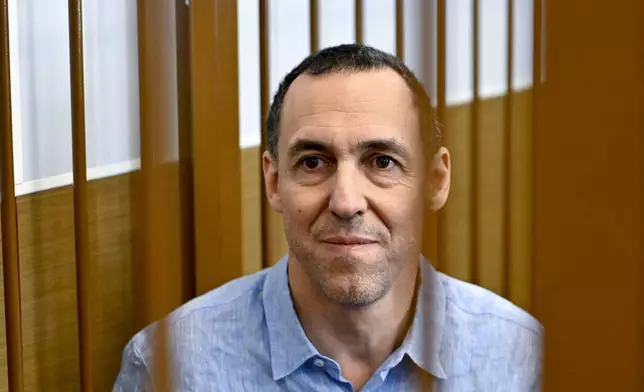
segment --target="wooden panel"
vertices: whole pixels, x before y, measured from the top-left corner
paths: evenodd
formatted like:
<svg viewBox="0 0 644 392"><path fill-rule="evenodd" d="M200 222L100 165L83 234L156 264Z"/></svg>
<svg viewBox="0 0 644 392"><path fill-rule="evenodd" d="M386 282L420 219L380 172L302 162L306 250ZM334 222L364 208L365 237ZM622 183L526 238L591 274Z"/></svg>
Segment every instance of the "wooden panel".
<svg viewBox="0 0 644 392"><path fill-rule="evenodd" d="M23 329L26 339L24 371L27 391L72 391L80 389L78 368L69 364L78 362L78 356L73 245L73 192L71 186L18 197L18 206L20 231L24 236L20 246L20 255L24 257L21 276L24 316ZM134 227L136 210L131 206L141 177L136 173L88 182L89 255L93 268L91 300L93 304L91 326L93 347L94 391L110 390L118 372L123 348L135 331L132 265L134 258ZM0 363L0 367L5 369L0 379L0 391L7 391L6 363ZM5 347L3 333L0 337L0 351ZM4 359L4 353L0 353L0 359Z"/></svg>
<svg viewBox="0 0 644 392"><path fill-rule="evenodd" d="M632 392L644 390L644 279L642 264L644 256L644 101L644 2L637 0L622 0L617 7L598 0L578 2L552 1L547 3L544 20L547 37L545 61L545 82L538 93L537 126L535 130L535 293L534 304L536 314L546 327L544 391L609 391Z"/></svg>
<svg viewBox="0 0 644 392"><path fill-rule="evenodd" d="M201 294L243 274L241 188L241 155L239 145L237 39L237 2L225 0L206 0L191 3L192 80L194 185L195 207L196 284L197 294Z"/></svg>
<svg viewBox="0 0 644 392"><path fill-rule="evenodd" d="M452 155L452 182L450 196L442 214L442 233L443 239L441 265L446 273L463 280L473 281L473 261L479 274L479 283L509 297L514 302L525 309L530 310L532 197L531 176L531 109L532 95L530 89L513 93L512 138L507 162L505 155L504 129L506 104L504 96L479 100L480 135L476 154L471 154L472 138L470 122L473 108L472 103L446 107L445 142ZM474 191L472 178L474 167L479 173L479 187ZM473 218L472 201L474 193L480 197L476 210L478 215ZM473 232L478 236L479 254L473 255ZM508 234L505 229L505 215L509 206L510 210ZM508 165L510 170L509 184L504 178ZM475 166L471 160L477 156L480 162ZM505 251L509 247L507 272ZM508 294L503 290L506 285L510 288ZM509 194L505 193L505 186L509 186Z"/></svg>
<svg viewBox="0 0 644 392"><path fill-rule="evenodd" d="M506 294L511 301L526 310L531 311L531 296L532 242L532 201L533 197L532 178L532 90L527 90L513 93L512 116L512 121L509 156L509 216L507 241L509 249L507 279L508 290Z"/></svg>
<svg viewBox="0 0 644 392"><path fill-rule="evenodd" d="M137 329L135 322L135 285L139 285L141 281L133 276L133 265L135 258L135 231L140 231L138 215L140 211L134 208L133 201L140 197L141 176L138 172L88 182L88 191L89 255L93 267L91 304L93 304L91 326L93 349L94 391L107 391L111 389L118 373L123 349Z"/></svg>
<svg viewBox="0 0 644 392"><path fill-rule="evenodd" d="M477 235L476 257L477 267L476 283L502 295L505 284L505 208L506 204L504 182L505 163L504 130L504 97L493 99L480 100L478 114L479 123L478 128L476 163L477 172L474 174L478 177L476 191L477 197L475 210L477 215L475 220Z"/></svg>
<svg viewBox="0 0 644 392"><path fill-rule="evenodd" d="M16 204L14 183L12 107L11 102L11 87L9 41L9 23L8 2L4 0L0 16L1 20L2 34L0 53L0 120L1 134L0 138L1 178L0 200L1 206L1 231L4 238L2 245L3 272L4 306L4 313L6 325L6 338L5 342L7 362L2 365L8 365L8 383L12 391L22 391L24 386L22 358L22 342L19 267Z"/></svg>
<svg viewBox="0 0 644 392"><path fill-rule="evenodd" d="M258 163L260 161L261 148L257 147L246 148L241 150L242 190L243 262L243 274L250 274L258 271L263 267L262 258L262 221L261 217L262 199L261 185L262 177L261 169Z"/></svg>
<svg viewBox="0 0 644 392"><path fill-rule="evenodd" d="M451 180L450 195L441 215L441 237L443 241L441 248L441 265L443 272L462 280L468 281L472 279L471 263L472 223L471 216L472 212L471 187L472 165L470 124L471 118L471 104L446 107L444 123L444 141L451 154L452 173Z"/></svg>
<svg viewBox="0 0 644 392"><path fill-rule="evenodd" d="M26 391L79 391L78 344L76 288L74 242L73 195L70 186L28 196L18 199L18 223L20 242L22 308L23 312L23 342Z"/></svg>

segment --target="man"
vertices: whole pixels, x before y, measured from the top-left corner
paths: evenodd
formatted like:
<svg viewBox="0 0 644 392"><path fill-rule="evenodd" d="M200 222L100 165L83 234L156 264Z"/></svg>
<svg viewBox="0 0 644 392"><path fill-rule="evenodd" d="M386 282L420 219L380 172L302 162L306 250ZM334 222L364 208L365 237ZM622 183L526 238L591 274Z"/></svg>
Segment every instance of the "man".
<svg viewBox="0 0 644 392"><path fill-rule="evenodd" d="M447 200L450 182L450 155L440 144L440 130L432 119L429 101L424 89L404 64L391 55L363 45L344 45L325 49L308 57L284 78L274 98L267 121L268 149L263 156L266 193L272 208L282 214L290 252L278 264L253 275L237 279L186 304L169 316L175 390L188 391L472 391L533 391L539 388L542 327L530 315L490 292L439 273L420 254L423 209L439 210ZM136 335L125 349L122 368L115 385L115 391L153 391L153 325Z"/></svg>

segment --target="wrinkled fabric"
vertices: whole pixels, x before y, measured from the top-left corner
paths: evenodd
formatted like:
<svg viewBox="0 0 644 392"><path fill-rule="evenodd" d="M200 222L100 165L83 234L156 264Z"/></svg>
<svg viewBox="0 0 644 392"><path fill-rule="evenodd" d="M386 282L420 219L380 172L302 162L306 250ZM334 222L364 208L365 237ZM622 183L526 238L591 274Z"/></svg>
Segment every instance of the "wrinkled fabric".
<svg viewBox="0 0 644 392"><path fill-rule="evenodd" d="M165 318L169 329L169 345L172 355L173 384L176 391L246 391L250 392L307 391L353 391L352 385L344 378L337 362L320 354L308 339L296 315L290 294L287 272L288 259L284 257L277 265L254 274L234 280L185 304ZM384 362L360 391L394 392L430 390L442 392L494 391L538 391L541 372L541 351L543 328L533 317L504 299L482 288L454 279L436 271L426 259L421 260L421 280L414 319L403 343ZM154 336L157 326L156 322L135 335L125 348L120 372L113 388L114 392L132 392L154 391Z"/></svg>

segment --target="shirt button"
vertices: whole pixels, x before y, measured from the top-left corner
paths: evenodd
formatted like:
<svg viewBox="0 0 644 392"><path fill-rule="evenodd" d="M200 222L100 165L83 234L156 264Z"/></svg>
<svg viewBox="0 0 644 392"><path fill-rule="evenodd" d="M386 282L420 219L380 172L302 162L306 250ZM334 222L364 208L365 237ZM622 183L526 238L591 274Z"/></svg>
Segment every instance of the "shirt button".
<svg viewBox="0 0 644 392"><path fill-rule="evenodd" d="M323 360L318 358L314 360L314 365L318 367L324 367L325 363Z"/></svg>

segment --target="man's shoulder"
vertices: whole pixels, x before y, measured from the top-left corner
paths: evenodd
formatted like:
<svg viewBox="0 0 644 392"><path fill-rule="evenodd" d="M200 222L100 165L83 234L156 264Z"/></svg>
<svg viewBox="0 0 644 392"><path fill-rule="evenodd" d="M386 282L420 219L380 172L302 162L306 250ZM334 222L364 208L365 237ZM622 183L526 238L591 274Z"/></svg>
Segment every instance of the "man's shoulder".
<svg viewBox="0 0 644 392"><path fill-rule="evenodd" d="M260 329L264 316L262 295L265 279L269 269L265 269L256 273L235 279L193 299L176 309L163 319L170 335L170 339L177 348L184 350L195 342L201 342L201 345L220 345L241 340L235 340L232 335L236 335L242 326L248 333L253 328ZM138 351L143 358L148 357L151 352L150 348L154 343L154 336L159 325L160 320L149 325L136 334L129 344Z"/></svg>
<svg viewBox="0 0 644 392"><path fill-rule="evenodd" d="M181 375L175 378L176 390L211 390L213 383L223 390L229 390L230 384L241 380L241 373L253 368L256 374L270 377L264 364L268 362L269 354L263 300L265 281L270 269L266 269L257 273L233 280L186 303L172 312L161 321L154 322L143 329L132 338L124 349L121 370L114 387L114 391L137 390L146 390L152 383L155 366L155 349L161 325L167 326L165 339L169 352Z"/></svg>
<svg viewBox="0 0 644 392"><path fill-rule="evenodd" d="M532 315L504 298L486 289L439 273L441 283L445 291L446 309L444 331L444 345L450 353L446 358L450 358L455 373L463 372L478 375L480 384L490 389L502 382L509 383L514 390L537 390L541 373L543 327Z"/></svg>
<svg viewBox="0 0 644 392"><path fill-rule="evenodd" d="M539 336L543 335L543 327L531 314L499 295L485 288L439 273L440 280L445 290L448 310L448 316L462 317L472 323L495 324L499 327L513 328L524 331L528 334Z"/></svg>

